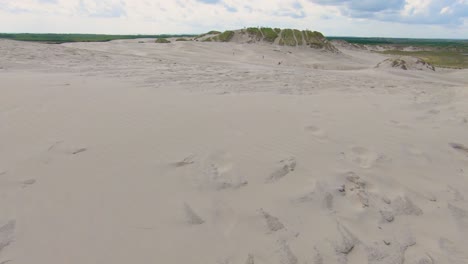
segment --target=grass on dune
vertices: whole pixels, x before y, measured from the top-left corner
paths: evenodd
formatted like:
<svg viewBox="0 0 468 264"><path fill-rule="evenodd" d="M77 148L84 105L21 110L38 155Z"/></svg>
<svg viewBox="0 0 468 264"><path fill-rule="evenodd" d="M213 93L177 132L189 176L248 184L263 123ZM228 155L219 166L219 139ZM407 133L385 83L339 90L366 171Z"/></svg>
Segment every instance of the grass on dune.
<svg viewBox="0 0 468 264"><path fill-rule="evenodd" d="M278 33L274 30L271 28L262 28L260 29L263 34L264 38L264 40L270 42L274 42L278 36Z"/></svg>
<svg viewBox="0 0 468 264"><path fill-rule="evenodd" d="M258 41L260 41L263 37L261 30L259 28L249 27L251 28L247 28L246 31L249 35L253 37Z"/></svg>
<svg viewBox="0 0 468 264"><path fill-rule="evenodd" d="M155 40L155 43L164 44L170 43L172 42L164 38L159 38Z"/></svg>
<svg viewBox="0 0 468 264"><path fill-rule="evenodd" d="M447 68L468 68L468 54L466 55L457 51L438 50L426 51L428 50L422 51L411 51L391 50L387 50L380 53L386 54L404 56L411 56L419 58L435 66Z"/></svg>
<svg viewBox="0 0 468 264"><path fill-rule="evenodd" d="M298 45L302 45L303 43L303 39L302 32L296 29L293 30L293 31Z"/></svg>
<svg viewBox="0 0 468 264"><path fill-rule="evenodd" d="M294 37L294 31L291 29L283 29L281 33L280 45L292 46L296 46L296 41Z"/></svg>
<svg viewBox="0 0 468 264"><path fill-rule="evenodd" d="M329 37L329 39L336 40L344 40L350 43L365 45L382 45L389 49L380 53L401 56L411 56L419 58L438 67L451 68L468 68L468 40L456 39L419 39L397 38L372 38L350 37ZM414 51L406 51L401 49L410 46L421 49Z"/></svg>
<svg viewBox="0 0 468 264"><path fill-rule="evenodd" d="M226 31L222 33L215 37L213 38L216 40L222 42L227 42L231 40L235 33L233 32L235 31L228 31L230 30Z"/></svg>

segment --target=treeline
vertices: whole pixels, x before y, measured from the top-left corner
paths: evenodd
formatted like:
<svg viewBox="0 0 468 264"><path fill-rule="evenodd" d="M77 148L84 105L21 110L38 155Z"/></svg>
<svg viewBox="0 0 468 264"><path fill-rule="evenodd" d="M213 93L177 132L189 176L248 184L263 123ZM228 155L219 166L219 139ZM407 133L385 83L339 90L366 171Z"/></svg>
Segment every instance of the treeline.
<svg viewBox="0 0 468 264"><path fill-rule="evenodd" d="M22 41L31 41L51 43L58 43L56 44L71 42L104 42L113 40L124 39L152 38L160 38L183 37L192 37L196 35L183 34L179 35L161 34L163 35L115 35L93 34L52 34L18 33L0 33L0 38L7 39Z"/></svg>

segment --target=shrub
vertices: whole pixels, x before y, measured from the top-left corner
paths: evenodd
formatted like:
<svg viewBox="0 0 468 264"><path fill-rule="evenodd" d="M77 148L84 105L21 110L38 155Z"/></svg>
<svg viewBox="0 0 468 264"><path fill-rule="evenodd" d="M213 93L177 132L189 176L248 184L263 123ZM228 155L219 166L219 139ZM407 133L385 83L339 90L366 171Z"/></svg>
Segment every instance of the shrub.
<svg viewBox="0 0 468 264"><path fill-rule="evenodd" d="M170 41L164 38L160 38L156 39L155 43L165 44L166 43L172 43Z"/></svg>

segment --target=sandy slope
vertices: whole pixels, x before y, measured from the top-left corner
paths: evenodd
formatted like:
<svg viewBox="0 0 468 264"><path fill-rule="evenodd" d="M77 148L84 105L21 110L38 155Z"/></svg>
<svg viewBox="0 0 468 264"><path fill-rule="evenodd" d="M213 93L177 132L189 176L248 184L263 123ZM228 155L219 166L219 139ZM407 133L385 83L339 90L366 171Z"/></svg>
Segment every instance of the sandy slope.
<svg viewBox="0 0 468 264"><path fill-rule="evenodd" d="M373 68L386 57L362 51L343 50L343 54L328 54L305 48L280 48L275 46L185 42L162 45L132 41L51 45L0 40L0 263L114 263L282 263L357 263L393 264L406 263L468 263L468 103L468 72L441 70L435 72L409 71Z"/></svg>

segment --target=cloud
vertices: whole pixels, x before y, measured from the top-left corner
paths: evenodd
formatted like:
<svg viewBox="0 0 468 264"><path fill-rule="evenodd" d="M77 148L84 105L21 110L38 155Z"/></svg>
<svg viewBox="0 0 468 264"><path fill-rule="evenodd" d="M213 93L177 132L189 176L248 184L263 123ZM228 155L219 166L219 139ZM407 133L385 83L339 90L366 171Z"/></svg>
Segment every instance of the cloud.
<svg viewBox="0 0 468 264"><path fill-rule="evenodd" d="M310 0L311 2L322 5L334 6L338 8L342 15L353 18L363 18L381 21L398 22L412 24L430 24L453 25L462 25L468 16L468 0L388 0L384 1L378 0Z"/></svg>
<svg viewBox="0 0 468 264"><path fill-rule="evenodd" d="M105 17L109 18L126 16L125 3L124 1L104 1L84 0L80 0L78 10L79 14L83 16L100 17Z"/></svg>
<svg viewBox="0 0 468 264"><path fill-rule="evenodd" d="M328 35L350 35L369 36L468 37L468 0L290 0L167 0L163 1L147 0L0 0L0 32L66 32L127 34L184 33L200 33L215 29L220 30L235 29L252 26L264 26L318 30Z"/></svg>
<svg viewBox="0 0 468 264"><path fill-rule="evenodd" d="M220 0L196 0L203 3L211 4L215 4L221 2Z"/></svg>

